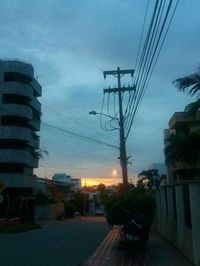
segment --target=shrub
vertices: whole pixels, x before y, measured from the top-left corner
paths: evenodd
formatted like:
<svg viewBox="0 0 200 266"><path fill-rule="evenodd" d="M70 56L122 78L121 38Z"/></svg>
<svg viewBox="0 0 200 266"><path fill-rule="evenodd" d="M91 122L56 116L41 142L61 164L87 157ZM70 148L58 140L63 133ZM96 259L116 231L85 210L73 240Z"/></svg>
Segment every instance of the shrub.
<svg viewBox="0 0 200 266"><path fill-rule="evenodd" d="M70 218L75 216L74 215L74 214L76 211L77 210L75 205L72 203L68 203L70 204L66 204L65 207L66 216Z"/></svg>
<svg viewBox="0 0 200 266"><path fill-rule="evenodd" d="M145 214L150 220L152 222L154 216L155 208L155 200L154 195L153 193L140 188L136 188L131 191L123 194L116 193L107 200L106 207L106 214L107 220L109 224L113 225L115 224L120 225L123 223L124 211L124 210L132 212L139 212Z"/></svg>
<svg viewBox="0 0 200 266"><path fill-rule="evenodd" d="M36 195L36 205L47 205L55 203L55 201L51 199L47 198L49 197L41 191L39 191Z"/></svg>

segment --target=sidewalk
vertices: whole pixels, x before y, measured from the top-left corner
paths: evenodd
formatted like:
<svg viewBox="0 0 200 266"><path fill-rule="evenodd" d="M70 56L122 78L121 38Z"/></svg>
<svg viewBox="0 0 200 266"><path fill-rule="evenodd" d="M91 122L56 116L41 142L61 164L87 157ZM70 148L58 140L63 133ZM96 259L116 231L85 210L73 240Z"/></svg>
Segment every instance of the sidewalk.
<svg viewBox="0 0 200 266"><path fill-rule="evenodd" d="M84 266L137 266L135 265L148 266L192 266L192 264L174 247L166 240L159 236L156 232L152 231L151 234L150 239L147 245L137 242L123 242L121 234L120 227L114 226L107 236L87 262Z"/></svg>

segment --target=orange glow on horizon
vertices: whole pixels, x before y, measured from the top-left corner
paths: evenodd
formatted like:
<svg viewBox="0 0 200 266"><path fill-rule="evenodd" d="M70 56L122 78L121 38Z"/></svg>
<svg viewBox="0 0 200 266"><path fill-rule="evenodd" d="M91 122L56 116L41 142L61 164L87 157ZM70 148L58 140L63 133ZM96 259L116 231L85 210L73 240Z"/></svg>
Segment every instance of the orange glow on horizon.
<svg viewBox="0 0 200 266"><path fill-rule="evenodd" d="M113 178L81 178L81 183L82 187L87 186L96 186L100 184L101 183L105 184L105 186L116 185L120 183L122 183L122 179L117 177ZM136 184L137 180L137 177L133 177L129 179L129 183L134 184Z"/></svg>
<svg viewBox="0 0 200 266"><path fill-rule="evenodd" d="M115 178L116 179L112 178L98 178L100 179L96 178L81 178L81 183L82 187L87 186L95 186L100 184L101 183L105 184L107 186L111 185L115 185L122 182L121 179Z"/></svg>

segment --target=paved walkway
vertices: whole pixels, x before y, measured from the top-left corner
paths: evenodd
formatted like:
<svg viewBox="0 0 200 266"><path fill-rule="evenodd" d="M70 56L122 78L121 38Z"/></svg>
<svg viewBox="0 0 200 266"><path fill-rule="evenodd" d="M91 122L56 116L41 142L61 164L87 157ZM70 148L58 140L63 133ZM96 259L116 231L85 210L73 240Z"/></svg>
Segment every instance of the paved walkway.
<svg viewBox="0 0 200 266"><path fill-rule="evenodd" d="M166 240L161 237L153 231L151 233L150 240L147 245L137 242L128 242L122 241L120 227L114 226L104 240L90 258L85 264L84 266L192 266L192 264L173 246Z"/></svg>

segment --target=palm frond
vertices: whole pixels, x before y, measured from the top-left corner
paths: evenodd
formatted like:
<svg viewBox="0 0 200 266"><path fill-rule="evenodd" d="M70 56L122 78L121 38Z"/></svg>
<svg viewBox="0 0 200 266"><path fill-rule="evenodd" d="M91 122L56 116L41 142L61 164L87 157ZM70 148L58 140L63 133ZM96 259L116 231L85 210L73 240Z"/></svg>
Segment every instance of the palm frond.
<svg viewBox="0 0 200 266"><path fill-rule="evenodd" d="M176 87L179 90L183 92L187 92L187 94L193 96L197 94L197 98L199 97L200 93L200 72L196 72L196 73L183 77L177 79L173 81L173 83Z"/></svg>
<svg viewBox="0 0 200 266"><path fill-rule="evenodd" d="M198 100L189 104L185 107L185 112L191 112L189 113L193 114L197 113L198 110L200 110L200 99L198 99Z"/></svg>

